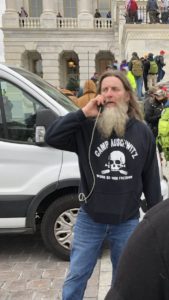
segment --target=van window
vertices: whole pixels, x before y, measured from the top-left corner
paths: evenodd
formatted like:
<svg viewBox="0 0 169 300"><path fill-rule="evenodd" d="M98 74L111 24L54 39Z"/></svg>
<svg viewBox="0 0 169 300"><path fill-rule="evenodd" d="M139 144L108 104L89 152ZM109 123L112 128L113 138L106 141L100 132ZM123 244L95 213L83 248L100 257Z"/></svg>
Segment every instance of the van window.
<svg viewBox="0 0 169 300"><path fill-rule="evenodd" d="M2 100L0 108L0 139L5 139L9 141L13 141L18 142L31 144L34 143L35 131L36 111L46 108L29 94L13 84L9 82L4 80L0 80L1 98Z"/></svg>
<svg viewBox="0 0 169 300"><path fill-rule="evenodd" d="M15 67L10 67L12 70L18 73L35 85L38 87L49 96L57 102L62 106L69 112L72 112L77 110L78 109L79 109L69 98L64 95L54 87L37 75L30 72L24 69Z"/></svg>

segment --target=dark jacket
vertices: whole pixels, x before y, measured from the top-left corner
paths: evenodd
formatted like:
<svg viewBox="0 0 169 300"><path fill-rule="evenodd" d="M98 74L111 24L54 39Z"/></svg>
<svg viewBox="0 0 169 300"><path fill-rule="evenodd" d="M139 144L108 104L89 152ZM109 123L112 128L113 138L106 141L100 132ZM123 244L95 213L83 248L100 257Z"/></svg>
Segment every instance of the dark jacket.
<svg viewBox="0 0 169 300"><path fill-rule="evenodd" d="M143 62L143 75L148 75L148 72L150 68L150 61L148 59L144 59Z"/></svg>
<svg viewBox="0 0 169 300"><path fill-rule="evenodd" d="M159 55L155 57L155 60L158 66L158 69L162 69L166 64L164 63L164 59L163 55Z"/></svg>
<svg viewBox="0 0 169 300"><path fill-rule="evenodd" d="M149 11L154 11L158 10L158 5L156 0L149 0L147 1L146 10Z"/></svg>
<svg viewBox="0 0 169 300"><path fill-rule="evenodd" d="M169 300L169 220L169 198L154 207L146 214L142 222L138 226L128 241L124 252L120 260L115 279L114 286L109 292L105 300Z"/></svg>
<svg viewBox="0 0 169 300"><path fill-rule="evenodd" d="M144 104L145 119L147 123L150 127L155 137L157 137L158 133L158 123L161 116L162 111L164 108L166 100L162 101L158 101L158 100L152 98L152 97L148 97Z"/></svg>
<svg viewBox="0 0 169 300"><path fill-rule="evenodd" d="M97 11L96 13L95 11L94 17L97 18L101 18L101 15L99 11Z"/></svg>
<svg viewBox="0 0 169 300"><path fill-rule="evenodd" d="M81 109L76 112L70 113L63 117L58 118L48 130L46 136L46 142L50 145L56 148L77 153L79 160L79 164L81 176L81 181L79 191L84 193L86 197L92 189L94 180L92 174L89 162L90 160L95 179L94 189L86 203L81 204L87 213L92 217L94 221L106 224L118 224L130 219L139 217L140 198L143 191L147 201L148 209L161 200L161 192L157 159L156 154L156 145L152 134L147 125L140 121L132 119L128 122L126 132L124 138L119 138L113 133L110 139L103 139L96 128L92 140L93 127L96 121L90 118L86 118ZM90 154L88 154L91 140L92 139Z"/></svg>

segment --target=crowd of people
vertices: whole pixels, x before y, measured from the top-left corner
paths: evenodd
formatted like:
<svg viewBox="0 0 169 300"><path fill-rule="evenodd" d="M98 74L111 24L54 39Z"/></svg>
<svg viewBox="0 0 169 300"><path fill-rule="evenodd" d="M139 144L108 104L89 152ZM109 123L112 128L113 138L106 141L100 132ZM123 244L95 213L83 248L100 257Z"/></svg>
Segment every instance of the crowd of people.
<svg viewBox="0 0 169 300"><path fill-rule="evenodd" d="M126 23L140 23L144 21L144 16L145 14L149 16L149 22L150 24L161 23L165 23L163 24L169 23L169 4L168 0L161 0L161 4L157 4L160 3L156 0L148 0L146 4L146 7L138 7L137 1L135 0L126 0L125 9L125 13ZM146 16L146 23L148 18Z"/></svg>
<svg viewBox="0 0 169 300"><path fill-rule="evenodd" d="M164 69L165 65L165 61L164 57L166 52L162 49L157 56L152 53L147 53L140 57L138 56L137 52L133 52L131 57L129 61L125 59L120 62L120 63L116 60L108 65L107 64L106 71L113 70L119 70L123 72L127 77L131 85L133 90L137 93L138 100L143 101L149 90L150 90L154 87L163 79L165 75L165 71ZM82 96L83 92L83 87L80 87L77 79L70 77L66 89L71 91L74 95L74 101L78 106L79 100L77 101L78 97ZM100 75L98 72L94 72L94 74L89 78L97 85L98 80Z"/></svg>
<svg viewBox="0 0 169 300"><path fill-rule="evenodd" d="M154 86L164 78L165 73L164 68L165 64L164 59L165 51L163 50L162 49L158 55L154 55L153 53L147 53L145 54L141 57L138 56L137 52L133 52L131 58L128 62L125 60L121 60L123 61L119 64L113 64L108 66L109 70L110 68L114 69L118 69L125 72L134 90L136 90L139 100L142 100L145 92L146 92Z"/></svg>

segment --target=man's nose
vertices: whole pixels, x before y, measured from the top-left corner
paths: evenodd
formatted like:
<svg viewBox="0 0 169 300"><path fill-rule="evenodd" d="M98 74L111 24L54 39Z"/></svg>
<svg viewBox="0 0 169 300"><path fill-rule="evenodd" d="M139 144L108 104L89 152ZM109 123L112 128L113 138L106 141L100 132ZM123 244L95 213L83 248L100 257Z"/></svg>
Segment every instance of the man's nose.
<svg viewBox="0 0 169 300"><path fill-rule="evenodd" d="M113 95L113 91L110 89L108 89L106 95L107 97L111 97Z"/></svg>

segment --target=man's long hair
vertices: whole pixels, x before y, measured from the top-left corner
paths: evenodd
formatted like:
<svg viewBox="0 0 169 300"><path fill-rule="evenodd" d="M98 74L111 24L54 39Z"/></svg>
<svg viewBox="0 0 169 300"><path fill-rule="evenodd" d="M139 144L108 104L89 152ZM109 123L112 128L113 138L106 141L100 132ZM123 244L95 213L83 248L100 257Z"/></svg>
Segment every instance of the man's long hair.
<svg viewBox="0 0 169 300"><path fill-rule="evenodd" d="M123 85L125 90L128 92L129 96L128 109L127 113L130 119L131 118L135 118L142 121L143 119L143 115L140 108L139 102L135 93L136 92L133 92L132 88L127 78L123 73L124 72L116 70L114 71L107 71L102 74L99 79L97 87L97 94L101 94L101 87L103 79L113 76L117 78L121 81Z"/></svg>

